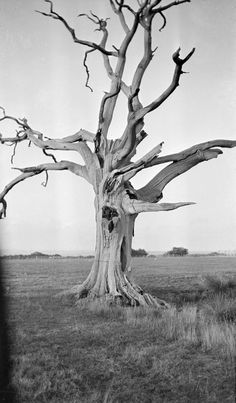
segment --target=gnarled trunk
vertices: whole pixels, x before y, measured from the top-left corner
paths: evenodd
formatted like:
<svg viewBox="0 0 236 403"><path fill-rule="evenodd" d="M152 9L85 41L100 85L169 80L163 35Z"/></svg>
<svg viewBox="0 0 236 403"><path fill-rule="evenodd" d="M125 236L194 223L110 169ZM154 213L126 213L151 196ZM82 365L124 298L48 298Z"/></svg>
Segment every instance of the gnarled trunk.
<svg viewBox="0 0 236 403"><path fill-rule="evenodd" d="M85 298L93 299L98 298L102 301L124 305L133 306L143 306L150 305L166 307L167 303L143 292L141 288L133 283L131 276L131 250L135 219L137 215L133 214L127 214L122 207L122 191L120 190L107 197L97 197L95 201L96 209L96 245L95 256L91 272L83 284L74 287L71 291L76 299Z"/></svg>

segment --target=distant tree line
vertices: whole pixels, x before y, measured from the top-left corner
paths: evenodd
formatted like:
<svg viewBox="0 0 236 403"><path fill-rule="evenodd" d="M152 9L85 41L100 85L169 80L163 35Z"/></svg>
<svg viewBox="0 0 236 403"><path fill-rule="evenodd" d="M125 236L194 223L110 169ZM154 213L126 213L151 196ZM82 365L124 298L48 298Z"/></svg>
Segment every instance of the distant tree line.
<svg viewBox="0 0 236 403"><path fill-rule="evenodd" d="M7 255L3 255L2 258L13 259L36 259L41 258L39 259L57 258L62 258L62 256L58 254L54 254L50 255L51 254L46 254L39 252L34 252L30 254L23 254Z"/></svg>
<svg viewBox="0 0 236 403"><path fill-rule="evenodd" d="M76 256L62 256L59 254L47 254L39 252L34 252L30 254L21 254L9 255L5 255L1 256L1 258L6 259L23 259L21 260L28 259L58 259L77 258L77 259L80 258L89 259L94 258L94 255L80 256L82 255Z"/></svg>

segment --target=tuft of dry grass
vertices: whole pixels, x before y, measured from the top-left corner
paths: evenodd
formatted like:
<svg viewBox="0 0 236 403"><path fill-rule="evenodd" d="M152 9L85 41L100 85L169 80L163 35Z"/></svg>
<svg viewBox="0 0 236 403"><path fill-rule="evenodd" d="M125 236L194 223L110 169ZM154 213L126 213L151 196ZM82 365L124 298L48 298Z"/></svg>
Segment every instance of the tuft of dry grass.
<svg viewBox="0 0 236 403"><path fill-rule="evenodd" d="M115 320L114 321L122 319L124 316L124 308L118 305L110 305L102 301L97 300L91 300L93 301L86 302L83 304L82 309L87 310L91 313L97 316L95 318ZM80 309L81 305L77 305L79 306Z"/></svg>
<svg viewBox="0 0 236 403"><path fill-rule="evenodd" d="M178 310L173 306L166 311L148 310L142 308L130 309L126 311L126 321L133 326L138 327L145 327L148 329L155 329L158 336L163 338L169 342L183 341L199 347L200 345L203 350L216 350L224 356L234 359L236 353L235 348L235 337L236 333L235 326L225 322L220 324L215 317L209 314L205 307L200 310L195 306L184 306L181 310Z"/></svg>
<svg viewBox="0 0 236 403"><path fill-rule="evenodd" d="M236 349L235 340L236 332L235 327L231 324L221 324L215 321L210 321L207 325L201 326L200 331L201 343L202 347L205 351L214 349L215 351L218 350L222 355L230 357L234 361L236 353Z"/></svg>
<svg viewBox="0 0 236 403"><path fill-rule="evenodd" d="M155 327L156 321L152 319L156 319L161 317L161 312L163 311L158 308L142 307L134 307L130 308L126 308L124 311L124 316L128 324L136 326L136 325L147 326L148 328L153 327Z"/></svg>
<svg viewBox="0 0 236 403"><path fill-rule="evenodd" d="M216 319L217 321L222 322L230 322L232 323L236 321L236 299L221 293L219 294L213 295L204 302L206 303L202 304L202 309L204 309L207 315L208 315Z"/></svg>
<svg viewBox="0 0 236 403"><path fill-rule="evenodd" d="M234 296L236 293L236 282L235 278L231 277L228 277L220 275L208 275L204 277L203 282L204 285L207 291L215 295L216 294L226 295L230 296Z"/></svg>

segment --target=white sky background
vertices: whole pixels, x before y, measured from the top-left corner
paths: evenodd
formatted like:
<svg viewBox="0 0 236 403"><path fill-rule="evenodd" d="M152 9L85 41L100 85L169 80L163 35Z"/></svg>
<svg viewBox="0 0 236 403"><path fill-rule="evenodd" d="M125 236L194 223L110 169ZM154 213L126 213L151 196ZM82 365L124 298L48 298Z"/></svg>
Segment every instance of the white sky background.
<svg viewBox="0 0 236 403"><path fill-rule="evenodd" d="M180 151L197 143L215 139L236 139L236 117L235 112L236 90L236 11L235 0L192 0L192 2L171 9L166 12L167 26L160 34L158 30L163 20L156 19L157 26L153 33L153 46L158 45L158 50L146 74L140 97L144 105L156 98L171 83L174 66L171 55L181 45L183 57L195 46L196 52L184 68L191 73L182 76L180 86L162 106L147 117L145 130L150 134L139 147L138 158L161 141L165 142L162 155ZM93 94L84 86L86 75L82 63L85 48L74 43L62 24L34 12L35 8L48 11L48 5L40 0L0 0L0 34L1 38L0 69L0 105L4 106L8 114L18 117L27 117L30 126L50 137L63 137L74 133L81 128L96 131L99 106L104 90L109 89L109 81L103 68L101 55L95 52L88 58ZM163 202L194 201L198 204L171 212L145 213L139 216L136 222L134 246L152 250L167 250L175 246L183 246L193 250L213 250L236 249L236 149L230 149L216 159L201 164L171 182L164 191ZM7 218L0 222L1 243L3 252L15 253L19 251L67 251L92 250L95 242L95 229L93 201L94 197L92 187L81 178L66 172L49 173L49 181L46 189L40 185L46 178L42 175L33 177L16 186L7 196L8 205ZM55 10L64 15L77 31L77 36L99 42L101 34L93 32L93 24L77 15L91 9L101 17L111 17L108 28L111 32L110 49L112 44L119 46L123 33L119 26L117 16L112 15L108 0L55 0ZM39 149L20 144L17 151L13 166L23 167L51 161L45 157ZM0 183L1 188L18 174L10 166L11 147L1 146ZM122 94L112 127L111 137L120 137L126 121L126 101ZM129 52L130 61L125 72L125 80L129 85L135 65L142 55L142 39L140 34ZM149 181L160 168L156 167L146 170L135 177L133 184L137 188ZM81 162L75 153L56 153L58 159L70 159ZM1 125L0 132L9 135L14 135L16 126Z"/></svg>

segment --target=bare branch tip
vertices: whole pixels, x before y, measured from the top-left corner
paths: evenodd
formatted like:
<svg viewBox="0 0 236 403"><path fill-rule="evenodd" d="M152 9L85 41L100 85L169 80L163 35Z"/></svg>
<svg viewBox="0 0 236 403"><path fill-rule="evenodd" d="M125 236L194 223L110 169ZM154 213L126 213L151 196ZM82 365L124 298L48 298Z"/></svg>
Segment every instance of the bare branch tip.
<svg viewBox="0 0 236 403"><path fill-rule="evenodd" d="M1 205L2 203L2 208L0 210L0 219L2 219L6 217L7 203L3 197L0 201Z"/></svg>
<svg viewBox="0 0 236 403"><path fill-rule="evenodd" d="M4 109L1 105L0 108L2 110L4 118L6 115L5 107Z"/></svg>
<svg viewBox="0 0 236 403"><path fill-rule="evenodd" d="M44 187L46 187L47 186L49 177L48 172L46 169L45 173L46 177L45 181L40 184Z"/></svg>
<svg viewBox="0 0 236 403"><path fill-rule="evenodd" d="M114 45L112 45L113 48L118 52L119 52L119 49Z"/></svg>

